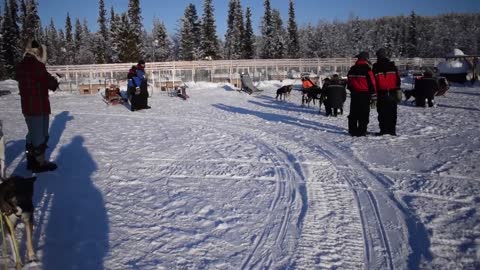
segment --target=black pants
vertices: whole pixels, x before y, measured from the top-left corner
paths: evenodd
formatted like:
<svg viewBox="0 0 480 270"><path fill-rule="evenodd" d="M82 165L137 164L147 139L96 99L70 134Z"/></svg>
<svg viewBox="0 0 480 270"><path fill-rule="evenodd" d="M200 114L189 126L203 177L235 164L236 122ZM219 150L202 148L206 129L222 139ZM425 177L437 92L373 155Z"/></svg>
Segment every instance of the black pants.
<svg viewBox="0 0 480 270"><path fill-rule="evenodd" d="M348 119L348 132L353 136L365 136L367 133L367 127L369 122L370 104L370 94L367 92L363 93L353 92L353 90L351 94L350 113Z"/></svg>
<svg viewBox="0 0 480 270"><path fill-rule="evenodd" d="M395 97L395 91L379 91L378 94L377 106L378 118L380 129L380 134L385 134L396 135L397 110L397 103Z"/></svg>
<svg viewBox="0 0 480 270"><path fill-rule="evenodd" d="M148 105L148 91L146 87L140 87L140 92L139 94L135 94L135 88L129 88L129 93L131 105L131 109L132 111L136 110L145 109Z"/></svg>

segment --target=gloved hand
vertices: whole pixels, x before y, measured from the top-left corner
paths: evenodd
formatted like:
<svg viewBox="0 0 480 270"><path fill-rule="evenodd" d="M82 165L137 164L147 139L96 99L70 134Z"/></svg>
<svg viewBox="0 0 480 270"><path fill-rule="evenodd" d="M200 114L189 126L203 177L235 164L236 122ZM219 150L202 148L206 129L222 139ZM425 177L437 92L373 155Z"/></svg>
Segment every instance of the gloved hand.
<svg viewBox="0 0 480 270"><path fill-rule="evenodd" d="M56 91L58 89L59 85L59 84L58 80L53 77L50 77L49 81L48 82L48 89L53 90L51 91Z"/></svg>
<svg viewBox="0 0 480 270"><path fill-rule="evenodd" d="M140 87L137 86L135 89L135 95L139 95L140 93Z"/></svg>
<svg viewBox="0 0 480 270"><path fill-rule="evenodd" d="M370 99L370 107L371 109L375 109L376 107L377 100L377 96L376 93L372 93L374 94L371 94Z"/></svg>

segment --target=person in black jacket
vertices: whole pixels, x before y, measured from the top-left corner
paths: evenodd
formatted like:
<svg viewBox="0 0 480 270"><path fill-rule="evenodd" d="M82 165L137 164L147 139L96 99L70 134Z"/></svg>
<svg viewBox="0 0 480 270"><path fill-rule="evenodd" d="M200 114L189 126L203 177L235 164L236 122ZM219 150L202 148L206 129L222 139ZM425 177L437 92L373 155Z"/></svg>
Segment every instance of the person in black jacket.
<svg viewBox="0 0 480 270"><path fill-rule="evenodd" d="M326 111L326 116L332 115L337 118L338 113L343 114L343 104L346 99L346 91L345 86L340 80L339 76L336 74L334 74L331 80L328 80L328 83L324 83L324 89L322 94L325 95L323 99Z"/></svg>
<svg viewBox="0 0 480 270"><path fill-rule="evenodd" d="M348 117L348 131L351 136L367 136L367 128L369 121L370 103L376 101L376 91L374 75L370 66L369 57L369 52L361 52L356 56L358 59L355 64L350 69L347 76L347 87L351 92L350 113Z"/></svg>
<svg viewBox="0 0 480 270"><path fill-rule="evenodd" d="M415 102L416 106L421 107L426 107L426 100L428 100L428 106L433 108L434 104L434 97L435 93L439 90L439 86L437 80L433 78L433 74L430 70L424 71L424 76L415 82L414 95L415 93Z"/></svg>
<svg viewBox="0 0 480 270"><path fill-rule="evenodd" d="M388 134L396 136L397 108L396 92L400 87L401 82L398 70L393 61L390 61L387 57L385 48L381 48L376 52L377 62L373 64L373 72L375 76L375 80L377 89L377 96L378 98L376 106L377 108L380 131L377 135L381 135Z"/></svg>

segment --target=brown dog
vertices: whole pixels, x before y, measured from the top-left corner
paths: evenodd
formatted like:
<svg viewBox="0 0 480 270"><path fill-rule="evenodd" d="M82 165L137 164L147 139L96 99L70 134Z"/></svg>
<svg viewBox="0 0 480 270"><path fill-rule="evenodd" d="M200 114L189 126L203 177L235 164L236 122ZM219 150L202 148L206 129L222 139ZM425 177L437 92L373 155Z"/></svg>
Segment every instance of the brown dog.
<svg viewBox="0 0 480 270"><path fill-rule="evenodd" d="M9 239L12 252L14 255L14 260L18 267L21 263L15 255L15 249L19 250L14 244L15 239L11 234L11 229L14 229L20 217L25 225L25 234L27 254L27 261L30 262L37 261L37 259L33 245L33 241L32 237L33 233L33 224L34 220L33 215L34 210L33 203L34 182L36 179L35 177L29 178L25 178L17 176L13 176L3 181L0 185L0 207L2 214L3 224L6 225L4 229L8 234ZM13 227L9 229L9 223Z"/></svg>
<svg viewBox="0 0 480 270"><path fill-rule="evenodd" d="M280 96L280 100L282 100L282 96L284 101L290 94L292 90L293 86L294 85L285 85L278 89L277 88L276 97L277 100Z"/></svg>

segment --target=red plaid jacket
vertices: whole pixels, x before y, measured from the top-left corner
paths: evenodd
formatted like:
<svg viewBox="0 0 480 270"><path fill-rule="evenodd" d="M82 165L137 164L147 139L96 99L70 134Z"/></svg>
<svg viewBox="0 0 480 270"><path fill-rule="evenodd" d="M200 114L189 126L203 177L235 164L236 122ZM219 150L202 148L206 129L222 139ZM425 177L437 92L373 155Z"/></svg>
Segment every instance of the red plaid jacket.
<svg viewBox="0 0 480 270"><path fill-rule="evenodd" d="M48 73L44 64L36 59L33 55L27 53L23 59L18 64L16 68L16 79L18 82L21 99L22 113L29 116L49 115L51 112L48 90L56 90L58 84L55 78Z"/></svg>

